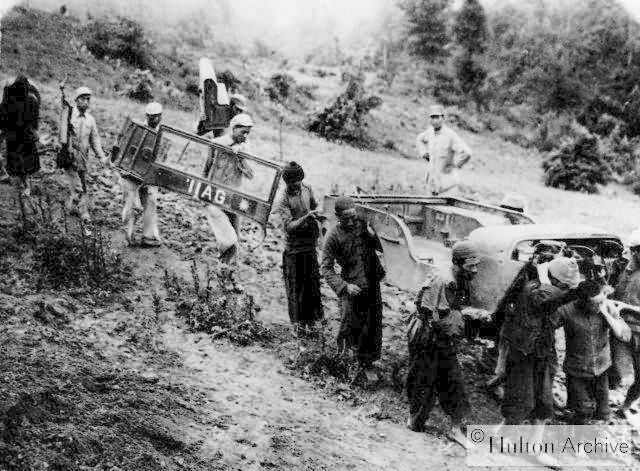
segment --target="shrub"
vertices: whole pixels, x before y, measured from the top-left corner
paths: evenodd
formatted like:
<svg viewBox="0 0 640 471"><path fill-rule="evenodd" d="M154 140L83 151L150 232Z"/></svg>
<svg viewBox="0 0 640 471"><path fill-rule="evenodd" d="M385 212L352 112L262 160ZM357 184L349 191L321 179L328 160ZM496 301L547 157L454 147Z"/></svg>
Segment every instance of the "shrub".
<svg viewBox="0 0 640 471"><path fill-rule="evenodd" d="M144 31L141 25L134 21L123 17L118 17L113 20L103 18L90 21L85 28L84 34L86 47L94 56L100 59L107 57L120 59L133 66L144 69L151 68L152 49L151 42L144 37Z"/></svg>
<svg viewBox="0 0 640 471"><path fill-rule="evenodd" d="M638 172L640 169L640 137L630 138L624 134L620 125L614 125L614 127L607 137L601 138L601 145L613 172L623 177L623 183L627 183L637 180Z"/></svg>
<svg viewBox="0 0 640 471"><path fill-rule="evenodd" d="M108 239L98 232L88 236L79 230L75 231L68 228L65 215L63 228L54 220L50 202L45 205L40 201L40 220L31 226L28 237L21 236L16 239L33 245L34 271L38 288L52 288L56 289L67 288L116 292L122 289L123 285L127 284L131 274L130 267L125 264L118 253L112 251Z"/></svg>
<svg viewBox="0 0 640 471"><path fill-rule="evenodd" d="M165 271L165 286L169 299L180 300L176 308L177 314L184 318L192 330L208 333L214 338L220 338L225 337L234 343L245 346L257 341L269 341L272 336L272 332L256 319L255 315L260 309L251 295L245 293L242 287L237 283L233 270L226 266L219 266L219 271L213 273L210 268L206 266L206 275L203 280L199 274L197 265L194 260L192 267L193 288L181 286L180 281L175 275Z"/></svg>
<svg viewBox="0 0 640 471"><path fill-rule="evenodd" d="M129 76L128 81L129 82L126 87L126 93L129 98L144 102L150 101L153 97L152 89L154 82L154 78L150 71L137 69L134 73Z"/></svg>
<svg viewBox="0 0 640 471"><path fill-rule="evenodd" d="M315 116L307 126L307 130L314 132L327 139L343 141L364 148L373 148L375 141L367 132L367 115L370 110L381 105L382 101L378 96L366 96L364 88L364 74L361 72L355 75L342 76L348 81L347 90L338 97L334 103Z"/></svg>
<svg viewBox="0 0 640 471"><path fill-rule="evenodd" d="M270 100L282 103L290 97L296 85L295 79L290 75L286 73L276 73L270 77L269 83L265 88Z"/></svg>
<svg viewBox="0 0 640 471"><path fill-rule="evenodd" d="M597 137L586 132L576 137L570 139L558 150L550 154L543 162L543 168L545 172L545 185L567 190L598 193L597 184L607 184L611 176L611 171L600 148Z"/></svg>

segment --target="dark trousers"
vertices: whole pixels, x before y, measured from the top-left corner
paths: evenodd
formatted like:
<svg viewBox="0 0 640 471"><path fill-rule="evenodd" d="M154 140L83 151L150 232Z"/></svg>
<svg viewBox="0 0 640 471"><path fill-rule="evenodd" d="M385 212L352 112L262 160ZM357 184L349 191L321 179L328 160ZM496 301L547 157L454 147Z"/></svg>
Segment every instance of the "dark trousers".
<svg viewBox="0 0 640 471"><path fill-rule="evenodd" d="M592 377L576 377L567 373L567 407L574 411L574 421L579 424L583 423L587 420L592 418L597 419L608 419L610 414L609 403L609 379L606 372L598 376Z"/></svg>
<svg viewBox="0 0 640 471"><path fill-rule="evenodd" d="M283 254L283 274L288 302L288 311L291 322L306 325L310 325L323 318L323 310L320 287L320 274L315 247L307 251L292 253L286 249Z"/></svg>
<svg viewBox="0 0 640 471"><path fill-rule="evenodd" d="M433 407L437 396L442 409L456 421L460 421L467 414L469 407L461 370L456 353L456 348L451 345L438 344L437 339L429 338L428 327L423 326L409 342L410 366L407 378L407 392L410 408L411 420L416 430L421 430Z"/></svg>
<svg viewBox="0 0 640 471"><path fill-rule="evenodd" d="M532 355L524 355L512 346L507 359L507 373L505 383L505 393L502 406L502 413L508 426L520 424L526 419L545 419L553 417L552 377L550 360L537 358Z"/></svg>
<svg viewBox="0 0 640 471"><path fill-rule="evenodd" d="M379 284L372 283L369 290L355 296L345 295L340 297L341 323L337 339L338 346L356 347L359 361L367 367L374 361L380 358L382 342L382 304Z"/></svg>

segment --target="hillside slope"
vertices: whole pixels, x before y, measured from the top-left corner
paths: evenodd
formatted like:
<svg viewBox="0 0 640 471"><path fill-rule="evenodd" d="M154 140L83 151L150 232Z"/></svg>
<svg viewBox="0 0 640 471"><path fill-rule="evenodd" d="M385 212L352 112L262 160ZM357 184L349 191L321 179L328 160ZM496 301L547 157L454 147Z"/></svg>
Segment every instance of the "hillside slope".
<svg viewBox="0 0 640 471"><path fill-rule="evenodd" d="M270 340L239 346L226 339L191 332L180 315L180 301L189 301L193 261L203 277L207 266L218 274L217 251L199 203L174 194L161 194L159 214L164 247L152 250L126 247L119 225L122 196L114 169L94 169L95 219L106 253L123 258L122 278L99 289L83 286L56 288L43 282L36 255L53 244L51 235L23 227L12 187L0 185L0 267L5 275L0 281L0 393L0 466L9 469L349 469L463 469L465 465L463 450L443 437L444 416L435 411L428 434L409 433L404 427L407 406L396 373L405 367L406 345L403 320L412 295L384 285L384 352L379 368L383 381L368 390L330 376L313 375L305 362L317 344L300 345L290 334L280 268L281 234L275 225L269 225L267 240L260 251L242 254L236 277L261 309L256 319L271 331ZM466 194L494 202L512 190L527 196L532 213L540 222L586 223L610 229L626 237L640 219L639 198L613 186L600 195L570 193L541 186L540 155L485 135L460 132L474 150L474 157L462 173ZM319 196L337 186L348 192L357 185L377 192L422 193L424 162L379 151L364 151L318 139L287 122L280 130L270 104L255 99L256 125L250 138L256 154L271 159L295 159L304 166L308 181ZM58 101L57 78L63 67L74 67L72 61L49 75L35 75L43 97L43 170L34 183L40 202L66 224L66 231L77 235L77 222L59 214L64 193L60 174L54 167L50 143L55 132ZM384 106L373 114L375 127L410 150L417 131L426 124L421 101L383 94ZM481 385L490 372L480 344L464 343L462 362L469 386L474 423L495 423L500 420L498 403L483 392ZM126 116L142 118L144 106L103 89L91 103L107 151ZM21 66L24 53L35 65L46 49L36 41L1 66L0 80L11 80ZM99 91L101 74L115 74L112 65L91 59L69 82L85 80ZM319 100L330 100L340 83L337 76L319 77L297 70L297 78L317 84ZM338 323L337 301L328 287L322 286L328 321L324 338L332 344ZM195 127L196 113L167 105L163 122L188 130ZM165 273L173 274L183 288L183 300L170 295ZM261 61L260 78L281 67ZM256 233L247 223L242 234L252 243Z"/></svg>

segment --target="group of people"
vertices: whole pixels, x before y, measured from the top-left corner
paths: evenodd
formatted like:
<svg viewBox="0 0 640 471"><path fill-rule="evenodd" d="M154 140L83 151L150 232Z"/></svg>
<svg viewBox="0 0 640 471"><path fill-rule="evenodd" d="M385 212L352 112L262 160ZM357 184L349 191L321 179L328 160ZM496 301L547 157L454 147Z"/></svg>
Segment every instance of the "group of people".
<svg viewBox="0 0 640 471"><path fill-rule="evenodd" d="M559 252L538 264L535 274L522 281L505 316L500 333L498 366L492 383L505 382L502 409L505 424L544 423L553 418L552 384L557 362L554 331L563 326L566 336L565 372L567 379L568 403L576 423L609 417L608 371L612 365L609 331L623 342L631 343L636 378L620 411L627 410L640 395L640 324L629 309L623 319L619 306L606 300L610 288L597 276L582 278L576 261ZM359 213L354 200L348 196L336 197L334 208L337 223L325 236L320 263L317 248L323 216L310 186L305 183L305 171L297 162L289 162L282 172L286 187L275 208L280 217L285 244L282 266L289 316L298 337L311 336L324 316L320 281L322 276L339 298L341 322L337 338L339 350L356 358L368 378L375 377L373 362L380 358L382 342L382 304L380 284L386 273L379 258L383 246L371 225ZM493 320L489 312L471 307L469 284L478 271L479 253L475 244L463 240L452 247L452 271L430 276L418 294L408 330L410 365L407 381L409 408L408 428L421 432L438 396L441 407L451 418L453 434L463 441L463 427L469 408L464 379L457 355L466 320ZM30 197L28 176L40 169L37 147L40 94L23 75L5 89L0 111L0 127L7 147L1 171L15 178L21 202L26 206ZM64 171L69 190L68 213L78 216L88 229L90 221L87 176L90 149L105 165L109 160L103 151L95 119L89 113L92 91L86 87L77 88L71 115L70 151L74 162ZM417 137L419 155L428 161L427 188L431 195L455 195L459 185L458 171L471 159L471 148L453 131L444 124L444 107L437 105L429 109L431 126ZM127 242L133 244L137 210L142 212L143 227L142 246L161 246L157 215L157 189L123 174L120 182L125 196L122 217ZM253 179L253 171L237 153L248 151L247 139L254 124L243 106L237 106L226 134L214 136L213 142L236 151L236 158L223 171L208 160L202 175L236 185L241 178ZM212 204L203 209L218 242L221 261L231 264L238 251L239 216ZM617 298L629 305L640 305L640 230L634 233L630 246L632 261L615 288ZM145 106L146 125L157 132L162 119L162 104L154 102ZM522 213L525 203L519 195L508 195L501 206ZM115 145L111 152L121 152Z"/></svg>

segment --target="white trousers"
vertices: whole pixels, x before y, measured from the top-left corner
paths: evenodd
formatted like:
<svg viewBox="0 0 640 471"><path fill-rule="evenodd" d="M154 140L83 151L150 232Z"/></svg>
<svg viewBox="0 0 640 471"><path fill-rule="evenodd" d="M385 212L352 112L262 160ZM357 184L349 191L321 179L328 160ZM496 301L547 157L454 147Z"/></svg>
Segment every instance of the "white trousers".
<svg viewBox="0 0 640 471"><path fill-rule="evenodd" d="M427 181L426 183L428 194L443 196L460 196L459 188L460 178L457 169L453 169L450 173L437 173L429 172L427 176Z"/></svg>
<svg viewBox="0 0 640 471"><path fill-rule="evenodd" d="M240 217L232 213L228 213L216 206L208 204L205 208L205 213L210 226L219 245L218 249L222 260L226 262L230 261L237 252L239 247L238 236L238 230L240 223Z"/></svg>
<svg viewBox="0 0 640 471"><path fill-rule="evenodd" d="M122 218L128 238L132 239L135 224L137 219L136 211L142 211L143 231L143 238L160 240L157 213L157 189L152 186L142 185L129 179L121 178L120 182L123 189L124 197L124 205L122 213Z"/></svg>

